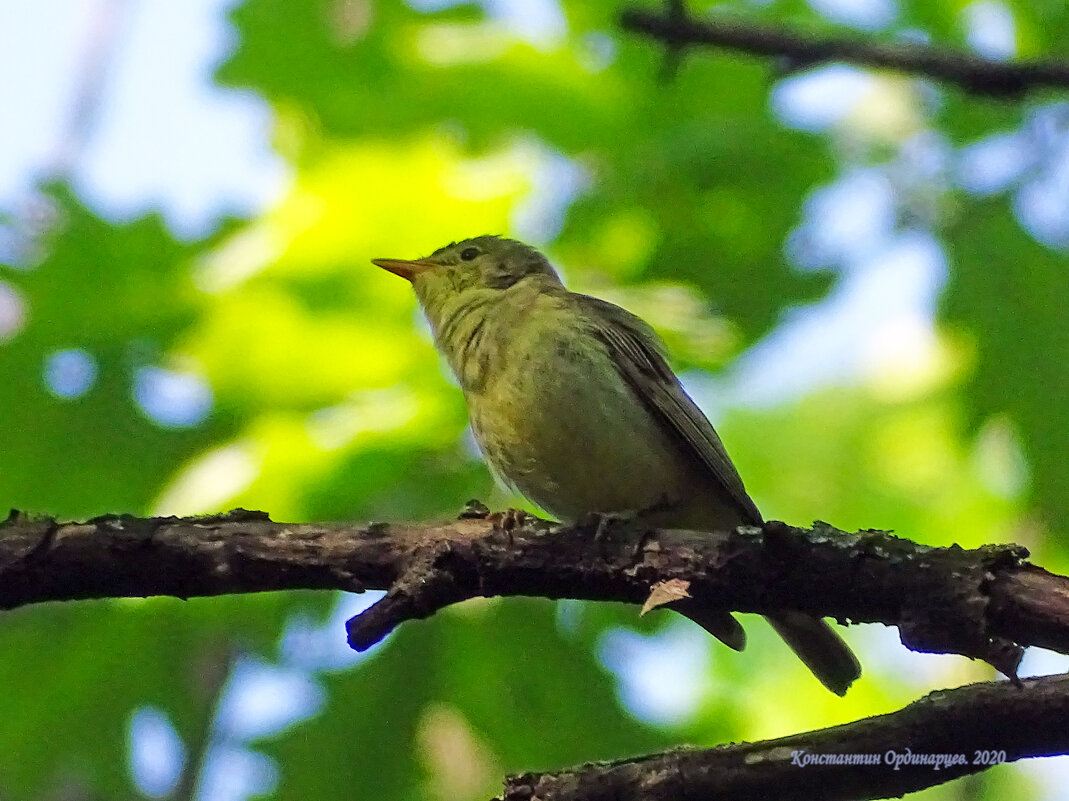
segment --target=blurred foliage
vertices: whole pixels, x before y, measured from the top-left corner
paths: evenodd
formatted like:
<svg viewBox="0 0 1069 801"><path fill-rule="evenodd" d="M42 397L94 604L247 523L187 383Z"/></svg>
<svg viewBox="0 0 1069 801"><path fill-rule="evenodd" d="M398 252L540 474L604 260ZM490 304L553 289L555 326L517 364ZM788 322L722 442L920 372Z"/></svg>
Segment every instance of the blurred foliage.
<svg viewBox="0 0 1069 801"><path fill-rule="evenodd" d="M67 517L100 514L111 508L145 509L176 465L232 430L233 425L223 413L196 429L177 431L163 429L138 410L130 387L136 369L167 359L176 339L197 317L197 301L187 265L199 248L177 243L156 215L123 226L97 219L63 188L55 188L50 220L38 244L43 256L35 268L10 275L28 308L26 324L16 337L0 346L0 373L10 377L0 392L0 419L4 420L0 495L10 506ZM93 391L72 403L49 391L44 379L45 362L55 351L80 348L95 358L97 378Z"/></svg>
<svg viewBox="0 0 1069 801"><path fill-rule="evenodd" d="M362 664L361 669L330 675L325 679L334 703L320 716L295 727L289 735L265 746L266 751L294 769L284 771L278 798L331 797L341 787L356 788L368 797L490 798L498 792L503 774L666 748L672 744L668 733L651 730L627 715L615 700L611 676L595 660L596 629L570 638L555 626L553 604L547 601L474 600L423 623L403 627Z"/></svg>
<svg viewBox="0 0 1069 801"><path fill-rule="evenodd" d="M1069 342L1069 279L1065 257L1041 246L1025 234L1002 205L988 204L972 208L948 233L948 245L957 265L943 307L948 321L960 327L974 349L975 367L965 394L974 426L997 415L1006 415L1020 435L1032 473L1032 490L1045 524L1064 535L1037 542L1044 556L1067 561L1069 546L1064 536L1069 529L1069 471L1065 465L1069 447L1069 424L1064 414L1069 408Z"/></svg>
<svg viewBox="0 0 1069 801"><path fill-rule="evenodd" d="M578 161L592 175L592 183L573 208L555 247L566 263L627 278L666 277L695 283L742 328L748 341L766 331L784 305L815 299L829 284L816 275L793 272L780 257L781 245L806 190L833 173L829 156L776 125L765 107L766 70L758 64L723 58L696 60L670 84L653 81L654 54L642 43L609 35L616 28L617 3L574 3L565 6L570 28L565 45L544 52L477 17L470 5L428 16L399 4L308 2L294 9L279 0L251 0L233 14L242 32L242 46L218 74L223 83L256 89L324 138L406 136L414 129L446 130L478 154L531 138ZM360 30L347 29L338 17L347 12L360 20ZM278 47L279 41L293 42L297 52ZM401 92L418 102L397 102ZM758 296L749 290L754 284L764 287ZM728 262L737 269L712 269Z"/></svg>
<svg viewBox="0 0 1069 801"><path fill-rule="evenodd" d="M919 171L909 157L919 142L939 142L945 155L986 137L1024 130L1048 104L993 102L897 77L879 76L851 115L812 134L785 128L770 109L778 74L761 59L691 51L672 80L659 80L663 53L616 28L619 0L563 1L560 20L537 34L510 26L474 3L423 11L396 0L245 0L231 11L238 42L215 76L222 87L252 90L272 104L275 146L294 171L286 197L254 220L228 220L203 241L179 242L155 213L129 223L101 219L62 183L41 187L41 214L26 222L5 214L0 223L30 225L30 244L19 263L0 268L0 299L20 310L0 342L0 503L74 519L104 512L191 514L241 506L269 510L275 519L429 519L450 516L471 496L506 504L465 439L465 411L403 283L367 264L373 256L411 257L468 234L515 233L546 247L574 287L613 299L648 318L664 335L681 369L716 370L838 289L858 266L836 255L790 264L815 191L851 170L869 169L895 188L892 229L932 229L947 249L948 273L931 336L899 361L876 352L850 382L768 404L724 409L717 422L762 510L795 523L824 518L842 527L883 527L932 544L1024 540L1051 569L1065 570L1069 507L1069 302L1065 255L1021 226L1020 181L980 199L954 188L953 164ZM503 773L634 754L683 742L703 744L782 735L894 709L929 689L991 676L965 659L908 654L883 630L849 631L867 672L845 701L822 692L757 619L745 654L729 653L668 613L638 619L631 607L520 600L472 602L401 630L347 668L278 643L302 621L338 642L344 635L329 595L294 593L242 598L45 605L0 617L0 798L12 800L140 797L129 767L131 715L146 704L164 712L188 751L184 771L204 775L219 748L254 748L277 760L279 798L489 798ZM327 691L320 713L251 740L218 728L228 672L241 654L304 671ZM1062 2L1006 2L1020 55L1056 56L1069 38L1069 12ZM939 45L966 47L963 3L904 0L875 39L920 32ZM139 392L139 376L151 367L210 386L211 409L203 419L164 419ZM1008 767L919 795L926 799L1040 797L1038 781ZM733 12L824 31L844 24L799 0L718 4ZM73 351L92 366L84 386L63 390L48 373L57 355ZM626 699L687 685L683 712L650 716ZM700 668L679 679L684 645ZM547 174L571 189L547 197ZM630 631L624 648L605 632Z"/></svg>
<svg viewBox="0 0 1069 801"><path fill-rule="evenodd" d="M166 711L178 734L189 744L206 736L218 690L235 650L274 654L281 627L295 610L324 611L330 598L312 593L279 593L268 596L242 596L181 602L173 598L44 606L7 612L0 635L4 657L0 662L0 681L11 690L0 697L0 773L6 798L52 798L83 797L81 787L98 797L126 797L131 793L125 732L133 710L148 703Z"/></svg>

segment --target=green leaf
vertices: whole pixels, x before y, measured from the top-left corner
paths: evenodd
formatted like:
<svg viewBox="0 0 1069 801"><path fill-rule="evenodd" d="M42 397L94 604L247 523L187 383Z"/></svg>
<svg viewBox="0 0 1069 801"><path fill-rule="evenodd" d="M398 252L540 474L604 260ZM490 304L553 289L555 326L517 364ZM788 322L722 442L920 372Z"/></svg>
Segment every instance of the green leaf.
<svg viewBox="0 0 1069 801"><path fill-rule="evenodd" d="M1031 467L1033 499L1055 533L1069 532L1069 391L1069 326L1066 322L1069 305L1069 258L1035 242L1023 230L1003 201L971 205L946 236L953 267L940 312L941 319L953 330L958 331L975 352L975 366L964 397L974 426L993 415L1006 415L1013 423ZM1049 543L1066 554L1063 536L1051 538Z"/></svg>
<svg viewBox="0 0 1069 801"><path fill-rule="evenodd" d="M65 784L84 788L88 796L115 798L135 795L128 769L128 726L134 710L147 703L165 710L187 746L203 737L214 713L217 692L234 654L245 652L272 657L284 622L297 610L321 619L333 603L330 593L277 593L184 602L172 599L84 602L38 606L4 613L0 621L0 685L12 690L0 695L0 790L12 801L27 801L44 797Z"/></svg>
<svg viewBox="0 0 1069 801"><path fill-rule="evenodd" d="M166 429L150 420L134 401L134 383L137 368L164 363L173 340L198 312L187 264L202 245L175 242L157 215L115 226L93 215L62 188L52 189L55 219L39 245L45 257L31 269L0 271L21 295L26 305L28 322L14 337L0 345L0 424L0 505L68 517L86 517L107 512L147 512L153 495L177 463L231 430L231 422L216 414L195 429ZM82 348L96 363L97 378L83 396L61 399L47 389L44 374L46 361L55 351Z"/></svg>
<svg viewBox="0 0 1069 801"><path fill-rule="evenodd" d="M251 0L234 13L242 42L217 75L224 84L253 88L269 97L300 132L303 158L315 160L314 138L390 137L449 124L475 153L520 138L533 138L585 166L594 180L570 213L557 249L570 273L608 274L628 280L665 277L693 283L742 332L742 346L769 330L785 307L817 300L830 289L831 276L790 270L781 251L805 194L832 174L831 160L812 138L782 130L773 119L765 98L773 75L764 61L712 53L693 53L670 82L658 81L659 49L616 32L617 4L603 3L592 9L569 3L565 10L573 25L561 41L539 50L459 10L421 15L397 3L377 4L360 36L342 46L331 29L329 3L307 3L280 12L277 0ZM607 65L590 64L591 35L607 36L613 52ZM418 102L397 102L400 96L418 98Z"/></svg>
<svg viewBox="0 0 1069 801"><path fill-rule="evenodd" d="M472 601L421 622L407 623L354 669L325 677L331 702L321 715L264 744L264 750L285 766L276 797L283 799L330 797L342 786L350 797L386 801L446 793L446 797L483 798L499 790L504 773L558 767L668 746L668 738L635 721L622 710L614 695L612 678L594 660L590 639L564 637L554 622L554 604L540 600L507 599L500 601ZM477 776L474 786L465 785L459 776ZM444 776L443 759L454 768Z"/></svg>

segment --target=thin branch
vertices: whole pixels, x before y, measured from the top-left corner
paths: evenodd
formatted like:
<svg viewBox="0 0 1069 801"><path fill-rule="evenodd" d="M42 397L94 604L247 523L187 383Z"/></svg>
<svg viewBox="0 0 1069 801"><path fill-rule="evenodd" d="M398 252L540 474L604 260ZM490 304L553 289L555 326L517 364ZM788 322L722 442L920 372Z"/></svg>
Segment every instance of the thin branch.
<svg viewBox="0 0 1069 801"><path fill-rule="evenodd" d="M1050 60L994 61L966 53L909 41L881 42L840 35L810 35L786 28L736 20L723 16L696 19L682 11L678 2L672 2L662 12L655 12L635 7L623 9L620 18L623 29L662 41L671 55L686 46L705 45L739 51L753 55L779 58L797 69L828 62L842 62L918 75L956 85L971 93L998 96L1016 96L1041 87L1069 88L1069 62Z"/></svg>
<svg viewBox="0 0 1069 801"><path fill-rule="evenodd" d="M105 95L109 73L118 54L132 8L131 0L100 0L96 4L87 27L86 36L75 73L75 85L69 110L61 132L45 167L45 174L49 180L63 179L70 176L88 145L96 128Z"/></svg>
<svg viewBox="0 0 1069 801"><path fill-rule="evenodd" d="M648 530L633 523L597 521L562 527L527 516L507 519L508 530L490 518L467 518L440 524L289 524L272 522L265 513L238 510L225 515L195 518L99 517L85 523L65 523L13 513L0 527L0 609L47 601L158 595L185 597L290 589L389 590L385 598L348 623L350 644L362 651L407 620L424 618L450 604L478 596L503 595L644 603L658 581L684 582L692 598L684 599L689 608L768 613L787 608L853 622L878 622L899 627L903 643L916 650L960 654L984 659L1012 677L1023 646L1036 645L1069 654L1069 580L1023 561L1028 551L1016 545L988 546L972 550L927 547L879 531L843 532L821 522L806 530L776 522L724 532Z"/></svg>
<svg viewBox="0 0 1069 801"><path fill-rule="evenodd" d="M681 798L707 798L722 801L749 801L760 798L848 801L895 797L981 771L992 765L1031 757L1069 754L1069 677L1060 675L1024 681L1021 689L1007 682L979 684L933 693L898 711L826 729L761 742L727 745L707 750L677 750L626 761L588 765L569 771L508 777L501 801L675 801Z"/></svg>
<svg viewBox="0 0 1069 801"><path fill-rule="evenodd" d="M199 654L199 659L194 663L191 678L194 682L193 691L196 707L191 739L187 743L187 755L177 782L168 797L174 801L195 801L203 781L209 757L220 736L216 727L216 719L223 696L238 660L239 652L230 642L217 641L207 644Z"/></svg>

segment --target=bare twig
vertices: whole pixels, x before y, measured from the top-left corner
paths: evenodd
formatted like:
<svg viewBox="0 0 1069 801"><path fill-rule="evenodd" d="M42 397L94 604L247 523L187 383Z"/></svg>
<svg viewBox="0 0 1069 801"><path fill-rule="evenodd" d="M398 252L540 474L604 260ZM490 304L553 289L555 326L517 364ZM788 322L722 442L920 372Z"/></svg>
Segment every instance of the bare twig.
<svg viewBox="0 0 1069 801"><path fill-rule="evenodd" d="M76 82L67 118L45 170L48 179L60 179L69 177L86 148L95 130L106 88L109 71L117 55L132 6L131 0L100 0L95 6L86 33L86 37L75 75Z"/></svg>
<svg viewBox="0 0 1069 801"><path fill-rule="evenodd" d="M198 796L212 750L220 738L215 722L227 683L231 677L239 655L237 649L229 642L217 640L204 644L190 672L189 678L194 686L190 688L196 704L194 724L191 729L192 737L187 743L187 756L174 788L168 797L174 801L194 801Z"/></svg>
<svg viewBox="0 0 1069 801"><path fill-rule="evenodd" d="M1030 757L1069 754L1069 676L1052 676L1024 681L1020 689L1007 682L984 683L933 693L894 713L867 718L849 724L768 741L727 745L707 750L682 749L626 761L588 765L569 771L508 777L502 801L674 801L681 798L707 798L722 801L750 801L761 798L789 800L855 801L894 797L981 771L992 765Z"/></svg>
<svg viewBox="0 0 1069 801"><path fill-rule="evenodd" d="M994 61L969 54L909 41L881 42L840 35L819 36L784 28L720 16L697 19L682 12L679 2L672 2L660 13L635 7L623 9L620 19L623 29L652 37L664 43L673 59L678 59L679 50L687 46L704 45L781 59L796 69L827 62L840 62L919 75L958 86L971 93L998 96L1014 96L1043 87L1069 88L1069 63L1062 61Z"/></svg>

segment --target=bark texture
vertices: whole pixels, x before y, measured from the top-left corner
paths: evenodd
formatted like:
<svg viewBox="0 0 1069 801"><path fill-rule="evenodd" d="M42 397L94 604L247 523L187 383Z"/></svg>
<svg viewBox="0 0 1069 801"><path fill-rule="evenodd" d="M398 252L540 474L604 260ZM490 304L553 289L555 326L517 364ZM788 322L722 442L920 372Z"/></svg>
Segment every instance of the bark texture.
<svg viewBox="0 0 1069 801"><path fill-rule="evenodd" d="M533 773L509 777L501 801L673 801L696 798L736 801L763 799L846 801L895 797L1022 758L1069 753L1069 676L1025 680L1019 688L1008 682L984 683L933 693L896 712L830 728L767 741L727 745L707 750L683 749L621 762L593 764L565 772Z"/></svg>
<svg viewBox="0 0 1069 801"><path fill-rule="evenodd" d="M1026 562L1027 550L1015 545L995 545L974 549L928 547L879 531L844 532L821 522L806 530L775 522L723 532L649 530L629 522L597 520L575 526L560 526L525 515L492 516L476 510L469 517L437 524L293 524L272 522L265 513L238 510L224 515L194 518L142 518L109 515L78 524L13 514L0 525L0 609L47 601L158 595L185 597L291 589L388 590L386 596L348 624L352 647L365 650L404 621L427 617L443 607L475 596L520 595L644 604L654 586L667 581L682 597L675 605L763 613L794 609L847 622L877 622L899 627L903 644L916 650L961 654L984 659L1012 678L1023 646L1038 645L1069 654L1069 580Z"/></svg>
<svg viewBox="0 0 1069 801"><path fill-rule="evenodd" d="M995 61L966 53L908 41L880 41L854 36L814 34L742 20L725 14L698 19L689 14L681 0L672 0L659 12L637 7L624 8L620 16L622 29L650 37L664 43L675 62L681 49L694 46L716 47L776 59L780 68L793 71L824 63L840 62L916 75L951 84L974 94L1011 98L1041 88L1069 89L1069 63L1055 60Z"/></svg>
<svg viewBox="0 0 1069 801"><path fill-rule="evenodd" d="M492 515L472 504L461 519L437 524L293 524L272 522L265 513L237 510L223 515L189 518L139 518L113 514L77 524L13 513L0 524L0 609L48 601L159 595L186 597L292 589L388 590L382 599L347 624L350 645L365 650L406 620L423 618L448 605L477 596L520 595L768 613L790 608L847 622L878 622L899 627L903 643L914 649L983 658L1014 679L935 693L895 713L773 741L656 754L622 762L508 778L505 801L654 801L683 798L865 799L891 797L985 769L992 763L1069 752L1069 678L1059 676L1018 682L1015 673L1022 646L1038 645L1069 654L1069 580L1026 562L1027 550L1015 545L931 548L879 531L844 532L821 522L805 530L774 521L730 531L649 530L634 522L597 517L576 526L560 526L519 513ZM836 754L869 754L869 763L844 763Z"/></svg>

